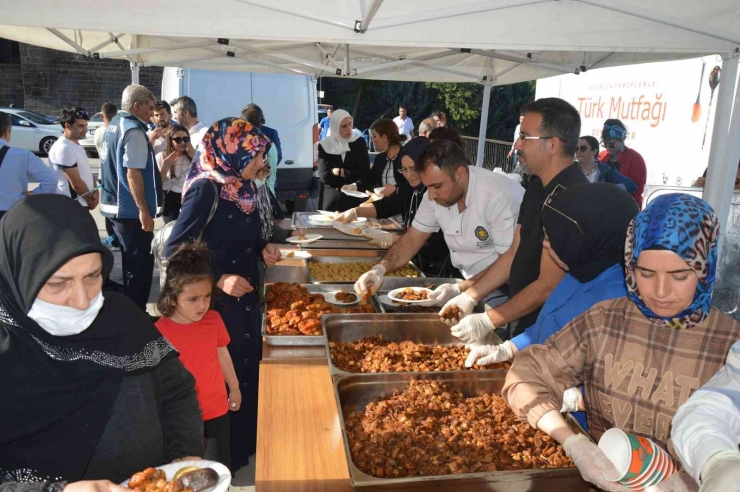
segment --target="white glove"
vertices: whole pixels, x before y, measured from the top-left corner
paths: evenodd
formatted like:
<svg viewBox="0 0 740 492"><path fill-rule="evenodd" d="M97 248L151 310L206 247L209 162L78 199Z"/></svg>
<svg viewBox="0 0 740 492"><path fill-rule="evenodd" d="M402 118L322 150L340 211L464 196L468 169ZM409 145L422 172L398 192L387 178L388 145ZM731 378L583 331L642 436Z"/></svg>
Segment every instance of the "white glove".
<svg viewBox="0 0 740 492"><path fill-rule="evenodd" d="M475 364L483 366L495 363L507 361L513 359L513 351L510 343L508 341L498 345L483 345L472 348L467 357L465 363L465 367L470 368Z"/></svg>
<svg viewBox="0 0 740 492"><path fill-rule="evenodd" d="M357 191L357 187L356 183L351 183L353 184L348 184L341 187L341 191Z"/></svg>
<svg viewBox="0 0 740 492"><path fill-rule="evenodd" d="M563 444L566 455L572 458L583 479L595 485L601 489L611 492L626 492L631 489L616 483L619 477L619 473L614 465L598 446L592 442L585 435L577 434L567 438Z"/></svg>
<svg viewBox="0 0 740 492"><path fill-rule="evenodd" d="M363 232L363 236L366 237L375 243L378 247L387 249L391 247L400 236L384 231L378 229L370 228L366 228Z"/></svg>
<svg viewBox="0 0 740 492"><path fill-rule="evenodd" d="M562 413L571 412L575 412L579 411L578 405L579 397L580 392L578 388L573 387L565 390L563 396L563 402L562 407L560 411Z"/></svg>
<svg viewBox="0 0 740 492"><path fill-rule="evenodd" d="M439 313L440 317L447 309L456 306L461 310L460 317L462 319L472 313L477 303L469 294L464 292L457 295L445 303ZM454 320L446 323L450 324L454 324Z"/></svg>
<svg viewBox="0 0 740 492"><path fill-rule="evenodd" d="M383 282L383 277L386 271L386 268L380 264L376 264L369 271L364 273L357 281L354 285L354 289L358 296L363 297L367 296L369 294L374 294L379 289Z"/></svg>
<svg viewBox="0 0 740 492"><path fill-rule="evenodd" d="M483 338L496 328L487 313L477 313L465 317L456 325L451 328L451 334L466 343L480 342Z"/></svg>
<svg viewBox="0 0 740 492"><path fill-rule="evenodd" d="M357 213L356 208L352 208L344 212L339 215L336 220L337 220L345 224L357 220L358 217Z"/></svg>
<svg viewBox="0 0 740 492"><path fill-rule="evenodd" d="M433 290L429 295L430 300L424 303L419 303L423 306L441 306L451 299L461 294L461 291L457 284L442 284Z"/></svg>
<svg viewBox="0 0 740 492"><path fill-rule="evenodd" d="M708 459L702 468L701 473L701 485L700 492L728 492L740 491L740 453L736 450L727 450L713 455Z"/></svg>

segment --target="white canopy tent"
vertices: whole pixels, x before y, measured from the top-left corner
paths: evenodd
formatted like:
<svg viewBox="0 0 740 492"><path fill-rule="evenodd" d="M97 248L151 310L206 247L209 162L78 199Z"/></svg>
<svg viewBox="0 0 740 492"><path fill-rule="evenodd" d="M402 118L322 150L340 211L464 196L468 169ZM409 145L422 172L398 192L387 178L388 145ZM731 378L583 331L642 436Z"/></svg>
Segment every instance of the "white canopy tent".
<svg viewBox="0 0 740 492"><path fill-rule="evenodd" d="M291 72L309 75L409 81L477 82L485 86L479 146L483 147L491 87L566 73L577 73L594 68L679 59L719 53L725 60L719 94L705 198L715 207L724 225L728 213L737 163L740 158L740 86L736 85L740 39L740 4L735 0L709 0L700 5L690 0L654 0L646 7L642 0L508 0L447 2L442 0L319 0L310 3L303 0L186 0L172 1L130 0L118 3L82 0L73 3L32 0L3 0L0 36L39 46L75 52L91 57L128 59L132 66L133 80L137 80L139 67L151 65L233 70ZM477 154L482 162L483 148Z"/></svg>

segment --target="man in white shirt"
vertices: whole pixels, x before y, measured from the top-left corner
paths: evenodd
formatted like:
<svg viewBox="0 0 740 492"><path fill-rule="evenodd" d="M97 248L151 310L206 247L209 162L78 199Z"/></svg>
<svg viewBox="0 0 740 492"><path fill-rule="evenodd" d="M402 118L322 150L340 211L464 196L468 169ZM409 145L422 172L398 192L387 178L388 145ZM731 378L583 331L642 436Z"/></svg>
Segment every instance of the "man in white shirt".
<svg viewBox="0 0 740 492"><path fill-rule="evenodd" d="M94 134L94 143L99 156L103 156L102 144L103 146L103 139L106 128L110 125L110 122L117 113L118 112L116 104L105 102L101 108L101 113L104 125L97 128Z"/></svg>
<svg viewBox="0 0 740 492"><path fill-rule="evenodd" d="M382 283L385 272L403 266L416 254L431 235L441 229L450 250L451 264L460 270L467 280L483 271L511 247L524 190L517 182L500 174L468 165L464 151L457 145L447 141L436 141L424 152L417 165L423 182L427 189L412 225L379 262L355 283L355 291L362 296L369 292L376 292Z"/></svg>
<svg viewBox="0 0 740 492"><path fill-rule="evenodd" d="M414 137L414 125L412 120L406 114L406 108L403 106L399 106L399 116L393 119L393 122L398 126L399 134L406 135L408 140Z"/></svg>
<svg viewBox="0 0 740 492"><path fill-rule="evenodd" d="M515 169L518 164L518 155L514 147L515 144L519 138L519 136L521 129L521 123L525 115L520 114L519 119L519 124L516 126L513 138L513 143L509 153L507 157L510 158L514 158L513 166Z"/></svg>
<svg viewBox="0 0 740 492"><path fill-rule="evenodd" d="M54 143L48 154L49 161L56 173L58 178L57 192L77 200L82 205L92 210L98 205L99 193L94 190L94 183L92 171L84 148L79 144L79 140L84 139L87 133L89 115L83 108L76 107L63 109L60 122L64 130L63 136Z"/></svg>
<svg viewBox="0 0 740 492"><path fill-rule="evenodd" d="M155 156L166 149L167 145L166 135L169 130L172 117L170 105L166 101L160 100L155 102L153 109L153 118L156 128L148 132L147 136L152 144L153 150Z"/></svg>
<svg viewBox="0 0 740 492"><path fill-rule="evenodd" d="M207 126L198 121L197 112L197 107L195 101L191 98L187 96L183 96L173 101L175 119L188 130L191 138L191 144L194 149L197 149L208 129Z"/></svg>

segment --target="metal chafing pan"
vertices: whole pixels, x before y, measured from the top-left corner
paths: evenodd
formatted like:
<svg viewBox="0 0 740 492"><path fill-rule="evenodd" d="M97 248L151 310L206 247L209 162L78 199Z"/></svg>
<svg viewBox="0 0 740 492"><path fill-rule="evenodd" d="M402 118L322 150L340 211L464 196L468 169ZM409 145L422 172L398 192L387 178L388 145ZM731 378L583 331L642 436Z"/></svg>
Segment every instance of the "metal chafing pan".
<svg viewBox="0 0 740 492"><path fill-rule="evenodd" d="M464 344L450 333L450 327L440 320L436 314L371 314L363 313L354 315L350 318L339 314L326 315L322 317L322 326L325 336L325 343L330 372L333 377L352 376L359 374L344 371L336 367L331 358L330 342L354 342L366 337L382 335L384 339L394 341L410 340L417 343L447 346ZM499 344L503 342L494 333L490 333L485 340L485 344ZM427 374L416 372L404 374ZM468 372L466 371L451 371L455 372Z"/></svg>
<svg viewBox="0 0 740 492"><path fill-rule="evenodd" d="M376 398L392 394L393 390L403 391L412 379L420 379L440 381L451 385L468 397L478 396L485 393L500 394L506 376L500 371L464 371L442 373L406 373L353 375L335 380L334 387L351 484L364 490L395 490L402 489L519 492L588 491L590 487L581 477L576 468L521 470L403 478L391 479L376 478L361 471L354 465L350 450L345 420L351 413L363 410L367 404ZM569 417L568 421L575 432L584 433L575 421Z"/></svg>
<svg viewBox="0 0 740 492"><path fill-rule="evenodd" d="M262 297L263 301L262 312L262 335L268 345L279 346L321 346L325 344L325 336L292 335L273 335L268 333L266 329L267 317L267 308L265 298L265 293L270 284L263 286ZM348 290L348 286L345 284L340 285L334 284L300 284L312 293L320 293L341 290ZM364 314L356 314L340 313L332 316L340 316L350 320L357 316L361 316ZM375 311L380 313L380 310L377 299L373 296L370 301ZM342 310L342 305L337 307ZM353 307L356 305L350 305L349 307ZM326 316L325 314L322 319Z"/></svg>
<svg viewBox="0 0 740 492"><path fill-rule="evenodd" d="M307 268L312 263L339 263L362 262L370 264L378 263L376 262L381 258L363 257L314 257L307 259ZM340 280L325 281L316 279L313 277L309 268L309 277L311 282L315 284L333 283L334 284L353 284L357 281L355 280L338 281ZM418 273L419 277L424 277L424 274L412 262L408 262L408 266ZM386 280L390 278L402 278L400 277L385 277Z"/></svg>

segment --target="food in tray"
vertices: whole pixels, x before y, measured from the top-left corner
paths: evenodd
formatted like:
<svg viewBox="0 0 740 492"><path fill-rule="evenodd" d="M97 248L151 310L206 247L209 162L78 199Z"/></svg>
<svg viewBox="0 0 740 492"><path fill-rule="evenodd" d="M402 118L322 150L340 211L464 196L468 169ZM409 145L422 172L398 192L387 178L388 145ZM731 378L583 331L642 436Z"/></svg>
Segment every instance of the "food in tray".
<svg viewBox="0 0 740 492"><path fill-rule="evenodd" d="M363 338L354 342L329 342L331 360L338 369L349 372L358 373L403 372L430 372L468 370L464 364L470 350L463 345L443 346L437 345L433 346L414 342L409 340L395 342L387 340L380 335ZM473 370L509 368L511 364L507 363L493 364L484 366L474 365Z"/></svg>
<svg viewBox="0 0 740 492"><path fill-rule="evenodd" d="M467 398L452 386L441 382L413 380L405 390L378 398L367 404L364 410L351 413L345 421L352 460L361 471L378 478L392 478L530 469L549 469L574 467L572 460L566 456L562 447L552 437L519 420L501 396L488 394Z"/></svg>
<svg viewBox="0 0 740 492"><path fill-rule="evenodd" d="M462 317L462 311L459 307L455 306L451 306L443 312L441 313L440 317L445 321L459 321Z"/></svg>
<svg viewBox="0 0 740 492"><path fill-rule="evenodd" d="M352 231L353 233L358 234L362 234L363 230L362 228L353 228Z"/></svg>
<svg viewBox="0 0 740 492"><path fill-rule="evenodd" d="M357 301L357 295L353 293L345 292L337 292L335 295L335 299L338 301L345 303L353 303Z"/></svg>
<svg viewBox="0 0 740 492"><path fill-rule="evenodd" d="M165 472L160 469L148 468L141 472L135 473L128 482L127 487L138 492L198 492L204 490L217 484L219 480L219 476L217 472L210 468L200 468L192 466L182 468L175 474L172 480L167 481Z"/></svg>
<svg viewBox="0 0 740 492"><path fill-rule="evenodd" d="M323 334L320 318L322 314L339 313L374 313L374 309L367 299L362 300L360 305L346 309L339 308L327 302L321 293L311 293L304 287L296 283L291 284L280 282L268 286L265 297L267 304L266 332L270 335L300 335L319 336Z"/></svg>
<svg viewBox="0 0 740 492"><path fill-rule="evenodd" d="M429 299L428 294L429 294L428 290L417 289L409 288L404 288L401 292L396 294L396 297L405 301L421 301Z"/></svg>
<svg viewBox="0 0 740 492"><path fill-rule="evenodd" d="M285 258L293 258L295 256L295 252L292 251L285 254Z"/></svg>
<svg viewBox="0 0 740 492"><path fill-rule="evenodd" d="M309 262L308 265L312 279L318 281L328 282L335 281L354 281L358 280L360 276L372 268L375 263L358 261L358 262L331 263L317 262ZM419 277L419 273L413 268L408 265L403 267L386 273L385 276L392 277Z"/></svg>

